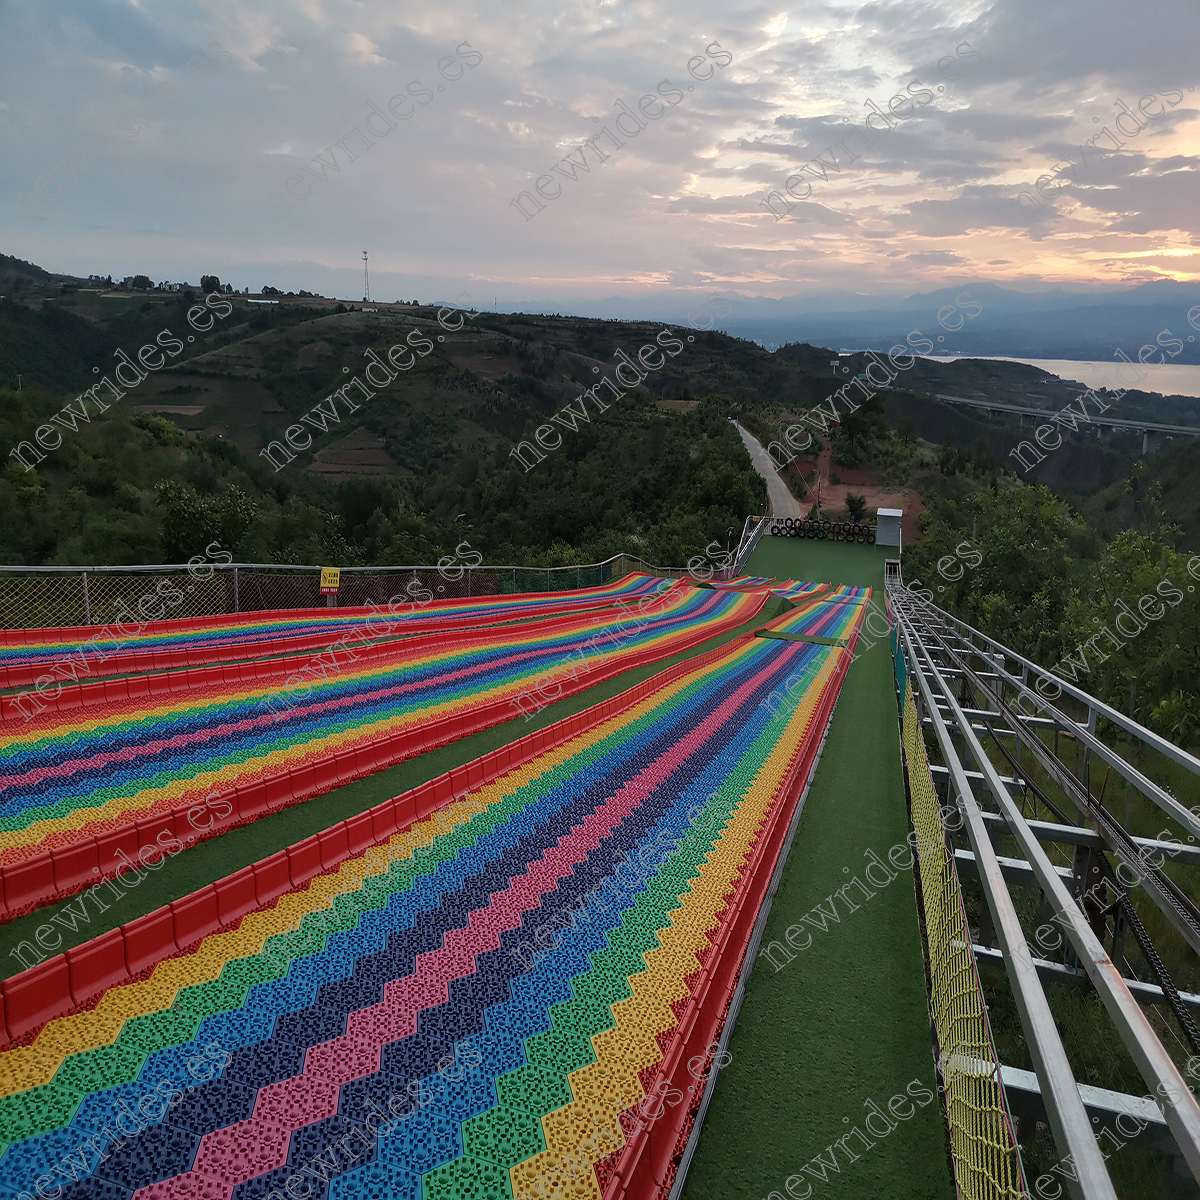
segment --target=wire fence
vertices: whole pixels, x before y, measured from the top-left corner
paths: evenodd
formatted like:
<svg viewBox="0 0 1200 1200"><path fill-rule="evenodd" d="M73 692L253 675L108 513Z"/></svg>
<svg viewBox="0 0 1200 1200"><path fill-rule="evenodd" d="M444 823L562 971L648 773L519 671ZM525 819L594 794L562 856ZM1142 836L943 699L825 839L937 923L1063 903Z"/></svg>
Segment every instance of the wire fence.
<svg viewBox="0 0 1200 1200"><path fill-rule="evenodd" d="M997 1059L975 963L958 877L947 843L911 688L901 671L902 655L897 654L897 681L904 697L903 742L911 802L911 815L919 852L921 898L924 911L929 958L932 1015L939 1047L953 1157L960 1195L971 1200L1016 1200L1027 1195L1010 1117L1004 1104Z"/></svg>
<svg viewBox="0 0 1200 1200"><path fill-rule="evenodd" d="M108 624L116 621L215 616L269 610L305 609L329 606L350 607L384 603L397 596L439 599L568 590L597 586L636 571L672 578L687 577L686 569L656 567L623 553L600 563L566 567L456 566L443 570L429 565L341 569L337 597L321 595L319 566L276 564L205 564L192 573L183 565L100 567L0 567L0 629L64 627Z"/></svg>

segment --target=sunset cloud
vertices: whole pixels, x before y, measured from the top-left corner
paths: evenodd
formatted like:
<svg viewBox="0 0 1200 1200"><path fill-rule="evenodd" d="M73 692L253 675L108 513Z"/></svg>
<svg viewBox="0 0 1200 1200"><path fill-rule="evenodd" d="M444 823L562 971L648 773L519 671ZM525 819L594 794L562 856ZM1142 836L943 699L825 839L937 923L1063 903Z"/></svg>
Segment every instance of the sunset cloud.
<svg viewBox="0 0 1200 1200"><path fill-rule="evenodd" d="M1200 65L1197 9L1174 0L1148 11L1115 2L840 3L822 0L800 12L710 0L671 9L645 4L481 10L454 1L409 12L378 0L292 0L262 15L242 6L153 8L120 0L70 0L52 7L21 0L7 6L10 67L0 88L10 194L1 206L5 251L57 271L197 279L206 270L235 282L354 296L366 245L379 295L449 297L474 283L503 299L612 294L618 278L630 289L700 286L779 296L822 289L912 293L964 278L1117 285L1129 277L1200 279ZM1012 202L1120 117L1170 93L1162 111L1109 156L1062 182L1053 200L1023 219ZM182 98L55 194L73 153L164 82ZM231 57L211 78L188 72L214 43ZM607 127L614 140L571 178L569 164ZM851 158L832 149L868 121L872 136ZM528 221L511 201L541 184L542 208ZM762 205L792 181L791 209ZM291 181L299 202L262 204ZM352 140L353 161L336 147L356 127L370 146ZM323 181L312 174L322 155L338 165ZM455 48L467 43L482 59L467 64Z"/></svg>

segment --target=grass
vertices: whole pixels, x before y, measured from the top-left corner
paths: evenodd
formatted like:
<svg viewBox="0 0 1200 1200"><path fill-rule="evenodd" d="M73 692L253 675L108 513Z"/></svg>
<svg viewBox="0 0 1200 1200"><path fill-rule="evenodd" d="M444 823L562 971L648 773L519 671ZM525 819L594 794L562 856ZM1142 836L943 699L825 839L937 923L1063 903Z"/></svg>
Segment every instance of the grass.
<svg viewBox="0 0 1200 1200"><path fill-rule="evenodd" d="M764 536L743 570L746 574L857 586L872 586L875 590L875 599L882 603L884 559L898 557L897 548L827 540L775 537L770 535Z"/></svg>
<svg viewBox="0 0 1200 1200"><path fill-rule="evenodd" d="M856 1125L861 1129L868 1099L884 1107L913 1080L936 1094L922 950L912 873L907 870L849 914L823 934L813 930L813 944L777 970L761 956L752 975L731 1047L732 1061L721 1075L687 1182L686 1200L725 1200L785 1195L785 1181ZM859 657L847 676L767 926L763 945L783 940L786 930L862 870L869 847L886 860L888 848L904 841L908 827L890 657L883 642ZM928 1103L868 1151L855 1139L859 1160L850 1163L837 1151L842 1170L823 1183L806 1173L815 1198L887 1196L892 1200L949 1200L954 1196L940 1104ZM882 587L883 560L896 552L889 548L795 539L765 538L745 569L749 573Z"/></svg>

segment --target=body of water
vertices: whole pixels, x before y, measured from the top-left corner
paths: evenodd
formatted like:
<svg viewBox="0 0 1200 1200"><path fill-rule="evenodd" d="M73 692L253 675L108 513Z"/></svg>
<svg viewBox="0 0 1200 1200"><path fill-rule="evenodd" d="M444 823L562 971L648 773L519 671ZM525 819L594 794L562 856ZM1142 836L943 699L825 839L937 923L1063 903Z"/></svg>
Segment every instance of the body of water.
<svg viewBox="0 0 1200 1200"><path fill-rule="evenodd" d="M1112 389L1127 387L1117 370L1123 366L1126 380L1132 377L1131 368L1121 362L1054 360L975 355L943 356L932 355L924 357L936 362L949 362L964 358L973 358L1024 363L1042 369L1063 379L1076 381L1088 388L1102 387ZM1173 395L1200 397L1200 365L1166 363L1152 367L1137 389L1149 392L1158 392L1166 396Z"/></svg>

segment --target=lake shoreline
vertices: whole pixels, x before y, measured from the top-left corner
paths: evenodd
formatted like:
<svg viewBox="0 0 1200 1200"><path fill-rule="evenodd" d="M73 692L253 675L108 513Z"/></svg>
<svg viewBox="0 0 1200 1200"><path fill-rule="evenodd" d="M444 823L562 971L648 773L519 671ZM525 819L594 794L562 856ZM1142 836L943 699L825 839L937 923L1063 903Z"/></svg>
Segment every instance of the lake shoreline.
<svg viewBox="0 0 1200 1200"><path fill-rule="evenodd" d="M1038 368L1061 379L1079 383L1085 388L1101 387L1115 390L1127 387L1118 374L1121 369L1128 370L1129 364L1119 361L1111 362L1088 360L1038 359L993 355L922 355L924 362L947 363L969 359L1020 363ZM1200 398L1200 365L1166 363L1153 366L1144 383L1134 389L1166 398L1173 396Z"/></svg>

